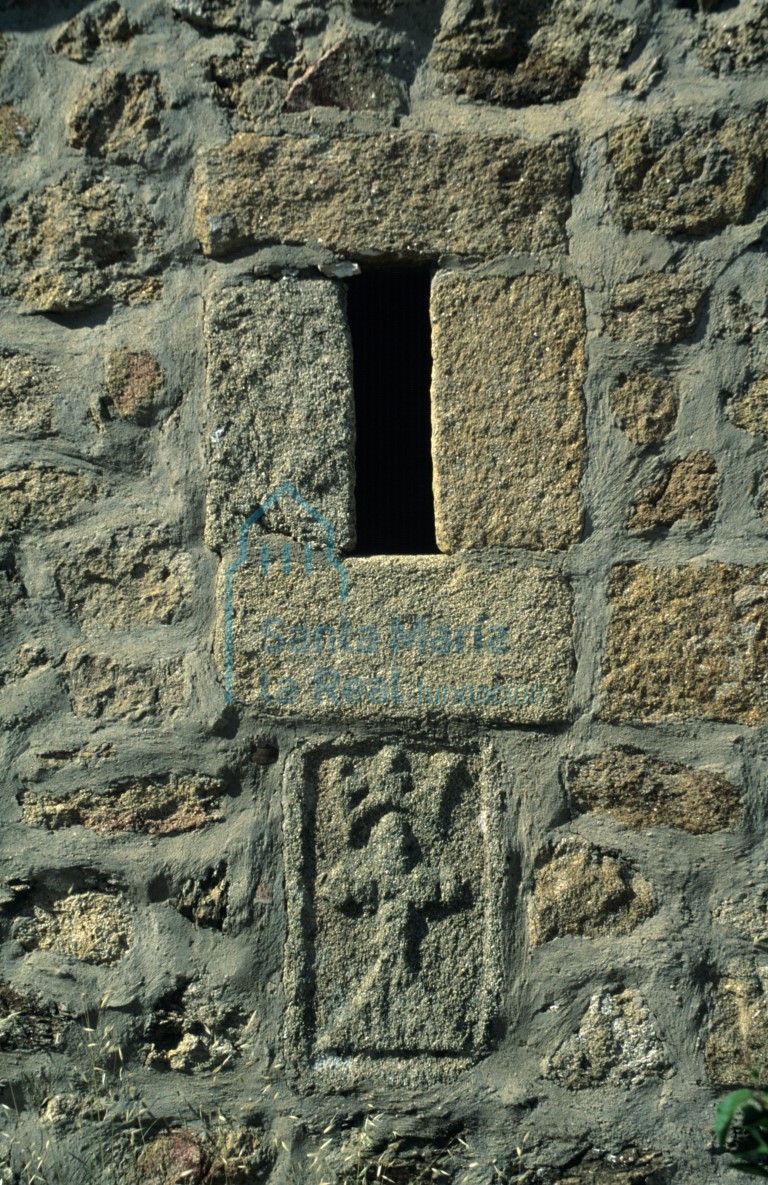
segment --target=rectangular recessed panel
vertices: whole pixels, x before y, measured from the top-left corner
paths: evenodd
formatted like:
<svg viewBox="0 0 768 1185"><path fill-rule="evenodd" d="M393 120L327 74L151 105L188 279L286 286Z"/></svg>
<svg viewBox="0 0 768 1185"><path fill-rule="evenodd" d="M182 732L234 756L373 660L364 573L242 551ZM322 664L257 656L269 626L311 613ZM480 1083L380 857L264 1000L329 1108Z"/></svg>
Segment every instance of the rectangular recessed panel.
<svg viewBox="0 0 768 1185"><path fill-rule="evenodd" d="M284 977L288 999L288 1053L304 1080L339 1086L362 1071L400 1077L415 1070L427 1077L446 1077L462 1069L489 1047L500 972L499 897L501 882L501 832L499 799L491 790L480 751L372 741L357 743L341 738L326 746L305 745L292 755L286 769L284 789L285 862L289 928Z"/></svg>

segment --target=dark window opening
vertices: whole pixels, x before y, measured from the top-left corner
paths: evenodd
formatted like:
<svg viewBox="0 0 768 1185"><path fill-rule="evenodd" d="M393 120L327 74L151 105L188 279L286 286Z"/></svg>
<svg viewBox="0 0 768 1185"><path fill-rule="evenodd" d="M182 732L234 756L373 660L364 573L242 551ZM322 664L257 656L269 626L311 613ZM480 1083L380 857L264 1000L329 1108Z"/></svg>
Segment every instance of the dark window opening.
<svg viewBox="0 0 768 1185"><path fill-rule="evenodd" d="M716 11L720 12L729 10L738 7L739 0L676 0L676 4L677 8L690 11L698 15Z"/></svg>
<svg viewBox="0 0 768 1185"><path fill-rule="evenodd" d="M356 493L357 545L355 554L437 554L432 483L430 386L431 362L429 300L431 272L424 268L407 270L370 270L351 280L348 286L348 318L352 340L356 425Z"/></svg>

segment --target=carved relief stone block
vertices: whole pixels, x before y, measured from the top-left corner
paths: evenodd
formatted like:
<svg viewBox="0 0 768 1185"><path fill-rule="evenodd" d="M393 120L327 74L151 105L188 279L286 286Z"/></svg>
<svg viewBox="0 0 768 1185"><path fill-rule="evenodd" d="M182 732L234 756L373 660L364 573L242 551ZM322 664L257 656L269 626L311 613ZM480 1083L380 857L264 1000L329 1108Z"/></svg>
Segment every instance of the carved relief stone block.
<svg viewBox="0 0 768 1185"><path fill-rule="evenodd" d="M284 979L288 995L288 1054L304 1081L334 1089L378 1071L403 1082L452 1076L487 1050L499 979L498 891L500 810L492 799L479 751L341 741L322 746L305 745L287 763L284 805L288 933Z"/></svg>

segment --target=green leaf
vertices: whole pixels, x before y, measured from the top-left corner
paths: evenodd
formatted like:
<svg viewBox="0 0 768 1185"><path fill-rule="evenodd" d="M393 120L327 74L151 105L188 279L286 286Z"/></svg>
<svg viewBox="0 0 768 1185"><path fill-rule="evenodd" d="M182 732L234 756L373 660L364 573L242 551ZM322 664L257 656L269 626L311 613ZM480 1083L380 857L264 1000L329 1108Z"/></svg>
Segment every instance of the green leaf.
<svg viewBox="0 0 768 1185"><path fill-rule="evenodd" d="M768 1167L754 1166L749 1166L732 1162L730 1167L746 1175L750 1175L764 1179L768 1179Z"/></svg>
<svg viewBox="0 0 768 1185"><path fill-rule="evenodd" d="M753 1090L744 1088L733 1092L720 1102L717 1108L715 1122L715 1131L718 1147L723 1147L736 1112L753 1100Z"/></svg>

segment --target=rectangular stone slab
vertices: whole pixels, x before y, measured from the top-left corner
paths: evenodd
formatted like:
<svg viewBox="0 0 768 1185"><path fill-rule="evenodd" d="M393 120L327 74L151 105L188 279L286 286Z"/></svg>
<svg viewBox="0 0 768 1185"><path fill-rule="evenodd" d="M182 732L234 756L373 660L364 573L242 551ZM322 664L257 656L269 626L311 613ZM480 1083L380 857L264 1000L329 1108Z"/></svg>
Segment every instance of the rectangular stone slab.
<svg viewBox="0 0 768 1185"><path fill-rule="evenodd" d="M260 715L340 721L455 718L508 724L542 724L563 721L568 715L574 661L571 634L571 588L559 573L538 567L523 569L499 552L484 555L348 558L337 566L327 562L321 549L256 541L246 562L221 567L219 583L219 664L231 701L251 708Z"/></svg>
<svg viewBox="0 0 768 1185"><path fill-rule="evenodd" d="M501 976L500 896L504 867L503 808L497 780L486 766L489 753L393 742L357 741L344 737L319 745L306 744L293 751L286 765L283 796L285 884L288 926L283 983L286 994L286 1055L305 1088L347 1089L362 1074L413 1083L452 1079L491 1047Z"/></svg>
<svg viewBox="0 0 768 1185"><path fill-rule="evenodd" d="M206 299L205 336L207 353L205 446L207 463L206 542L212 549L236 552L240 526L283 481L295 483L319 514L334 523L336 546L346 549L354 544L354 427L350 345L342 285L320 277L303 280L286 277L242 282L209 292ZM291 535L302 542L314 539L324 542L323 530L293 502L285 498L266 520L271 530Z"/></svg>
<svg viewBox="0 0 768 1185"><path fill-rule="evenodd" d="M570 213L573 164L570 142L563 136L539 143L513 137L477 137L458 134L394 133L330 141L318 137L272 137L240 132L227 145L207 153L197 171L196 233L206 255L227 255L247 245L275 243L318 243L348 256L436 257L442 253L496 255L510 251L527 252L566 248L565 223Z"/></svg>
<svg viewBox="0 0 768 1185"><path fill-rule="evenodd" d="M432 382L434 482L437 542L442 551L455 552L464 548L524 546L544 550L565 548L580 539L582 511L579 487L586 449L583 385L586 375L584 302L578 285L572 280L541 274L477 279L450 272L438 274L432 284L431 307L434 364Z"/></svg>

